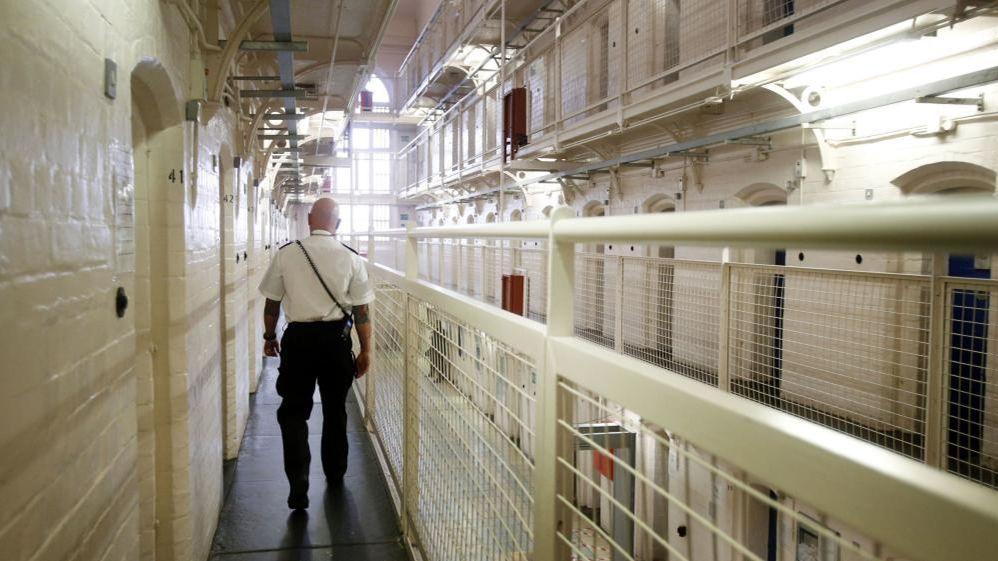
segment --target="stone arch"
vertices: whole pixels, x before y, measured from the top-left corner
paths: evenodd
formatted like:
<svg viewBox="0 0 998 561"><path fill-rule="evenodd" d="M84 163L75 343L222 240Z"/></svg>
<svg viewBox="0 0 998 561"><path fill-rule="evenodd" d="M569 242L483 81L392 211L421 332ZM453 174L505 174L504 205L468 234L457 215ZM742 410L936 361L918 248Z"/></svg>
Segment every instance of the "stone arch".
<svg viewBox="0 0 998 561"><path fill-rule="evenodd" d="M183 116L181 110L181 97L167 71L160 61L152 57L142 57L133 69L130 80L131 95L133 103L140 111L142 119L147 129L147 133L160 131L183 122Z"/></svg>
<svg viewBox="0 0 998 561"><path fill-rule="evenodd" d="M469 224L475 224L477 216L473 214L469 214L466 219L466 223Z"/></svg>
<svg viewBox="0 0 998 561"><path fill-rule="evenodd" d="M590 217L605 216L606 212L606 206L602 201L592 200L584 205L581 213L583 217Z"/></svg>
<svg viewBox="0 0 998 561"><path fill-rule="evenodd" d="M734 197L739 200L747 206L757 207L761 206L784 205L787 203L787 191L772 183L754 183L742 189Z"/></svg>
<svg viewBox="0 0 998 561"><path fill-rule="evenodd" d="M496 219L496 216L494 212L489 212L486 216L485 222L488 223L495 223Z"/></svg>
<svg viewBox="0 0 998 561"><path fill-rule="evenodd" d="M641 212L646 213L657 213L674 211L676 207L675 200L671 197L667 195L659 193L648 197L642 204L640 208Z"/></svg>
<svg viewBox="0 0 998 561"><path fill-rule="evenodd" d="M996 189L996 171L973 163L956 161L943 161L920 166L897 177L891 181L905 195L948 193L994 193Z"/></svg>
<svg viewBox="0 0 998 561"><path fill-rule="evenodd" d="M551 212L552 212L554 207L551 205L546 205L542 210L542 215L546 218L550 218Z"/></svg>
<svg viewBox="0 0 998 561"><path fill-rule="evenodd" d="M515 209L510 212L509 217L509 221L521 221L523 218L523 211L519 209Z"/></svg>

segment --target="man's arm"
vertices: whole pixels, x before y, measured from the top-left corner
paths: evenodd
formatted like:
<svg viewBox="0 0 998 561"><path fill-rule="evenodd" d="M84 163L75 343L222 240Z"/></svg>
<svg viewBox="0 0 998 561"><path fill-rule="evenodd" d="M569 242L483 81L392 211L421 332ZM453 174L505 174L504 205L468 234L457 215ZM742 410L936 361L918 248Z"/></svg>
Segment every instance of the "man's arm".
<svg viewBox="0 0 998 561"><path fill-rule="evenodd" d="M278 356L280 349L279 344L276 338L276 329L280 312L281 301L273 300L268 298L265 303L264 312L264 325L265 329L264 334L265 341L264 352L267 356Z"/></svg>
<svg viewBox="0 0 998 561"><path fill-rule="evenodd" d="M355 324L361 349L356 359L357 371L357 378L362 377L367 371L370 365L370 356L372 328L369 306L365 304L354 307L353 311Z"/></svg>

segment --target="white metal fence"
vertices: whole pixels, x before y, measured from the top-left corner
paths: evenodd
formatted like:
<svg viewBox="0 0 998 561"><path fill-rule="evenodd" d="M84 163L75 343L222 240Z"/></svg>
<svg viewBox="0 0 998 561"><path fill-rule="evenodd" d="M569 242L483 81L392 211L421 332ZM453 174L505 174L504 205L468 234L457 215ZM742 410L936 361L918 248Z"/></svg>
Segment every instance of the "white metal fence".
<svg viewBox="0 0 998 561"><path fill-rule="evenodd" d="M805 208L704 212L694 219L664 215L577 219L556 210L554 222L414 229L405 238L405 272L369 263L378 284L375 369L362 388L365 411L403 498L399 506L407 534L429 559L740 559L799 558L802 553L816 559L985 559L998 548L998 494L994 492L998 430L994 380L998 286L993 280L850 272L653 258L623 258L576 251L576 244L622 241L637 243L792 245L797 247L994 252L998 247L998 201L868 206L835 209ZM480 300L472 288L464 295L420 279L420 255L450 242L454 256L514 253L526 240L542 240L546 229L546 325L504 312ZM581 312L602 306L603 318L592 319Z"/></svg>
<svg viewBox="0 0 998 561"><path fill-rule="evenodd" d="M985 381L998 363L994 306L993 291L998 290L998 280L977 280L968 288L956 279L937 278L935 282L946 286L948 303L936 312L946 333L933 341L929 331L934 321L932 306L933 278L926 276L615 255L577 250L575 255L574 332L578 337L682 375L846 433L913 458L938 464L947 456L951 471L998 489L998 394ZM501 303L501 277L520 273L526 280L525 316L544 323L547 315L547 243L541 240L490 240L426 238L418 240L419 278L497 306ZM937 456L927 454L930 346L936 343L955 388L946 400L954 410L937 410L935 424L955 427L947 435L935 437ZM399 263L405 239L396 237L386 259L375 253L376 263Z"/></svg>
<svg viewBox="0 0 998 561"><path fill-rule="evenodd" d="M498 162L502 155L502 95L515 85L527 88L527 129L530 144L563 143L583 133L592 134L633 121L641 121L665 105L687 98L694 90L709 93L731 88L731 78L742 78L832 45L830 38L839 43L938 8L949 7L946 2L909 2L902 0L682 0L580 0L523 48L508 52L502 72L487 80L478 80L471 91L398 153L396 177L403 194L412 194L480 172ZM502 0L441 2L441 17L427 28L427 39L419 41L400 69L398 98L407 100L427 86L434 68L440 69L459 49L460 43L481 35L485 12L495 11Z"/></svg>

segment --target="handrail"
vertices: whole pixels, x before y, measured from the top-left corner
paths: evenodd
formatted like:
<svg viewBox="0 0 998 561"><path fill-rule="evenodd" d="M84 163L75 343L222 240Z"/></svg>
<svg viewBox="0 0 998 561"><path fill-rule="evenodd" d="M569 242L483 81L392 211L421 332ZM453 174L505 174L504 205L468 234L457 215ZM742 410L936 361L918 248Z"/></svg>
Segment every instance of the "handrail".
<svg viewBox="0 0 998 561"><path fill-rule="evenodd" d="M998 199L991 197L959 197L944 199L929 198L899 202L874 204L818 205L803 207L768 207L662 214L647 214L586 218L565 218L552 226L553 237L561 241L586 242L614 241L682 243L711 246L750 247L802 247L824 249L888 249L979 250L982 246L998 247Z"/></svg>
<svg viewBox="0 0 998 561"><path fill-rule="evenodd" d="M603 217L565 218L553 225L547 220L540 220L414 228L410 231L395 229L370 232L356 232L351 235L400 236L404 234L417 238L547 238L550 232L556 241L591 243L606 241L685 244L720 247L802 247L814 249L889 249L978 250L983 246L998 247L998 199L988 196L936 198L929 197L889 203L822 205L799 207L772 207L729 209L680 213L638 214Z"/></svg>
<svg viewBox="0 0 998 561"><path fill-rule="evenodd" d="M474 237L497 238L547 238L550 232L550 222L546 220L535 220L531 221L507 222L500 223L445 226L435 227L421 227L412 229L412 236L419 238L455 238Z"/></svg>

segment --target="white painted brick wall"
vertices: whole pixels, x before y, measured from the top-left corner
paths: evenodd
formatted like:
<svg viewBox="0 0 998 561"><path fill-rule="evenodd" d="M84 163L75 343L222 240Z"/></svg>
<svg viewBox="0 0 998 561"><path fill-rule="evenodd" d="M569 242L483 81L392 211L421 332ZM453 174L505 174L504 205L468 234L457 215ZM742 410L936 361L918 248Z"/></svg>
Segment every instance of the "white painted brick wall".
<svg viewBox="0 0 998 561"><path fill-rule="evenodd" d="M234 143L233 121L226 111L199 132L199 191L194 201L180 188L170 192L169 264L183 274L167 279L171 313L183 321L170 327L173 401L171 438L174 471L153 475L153 403L149 359L137 359L135 346L148 347L148 338L136 340L135 327L150 320L134 303L149 293L149 280L132 278L136 267L149 267L145 255L132 255L132 220L148 221L147 210L116 194L131 185L131 127L130 72L143 56L160 60L178 92L186 92L190 63L189 34L176 8L168 3L95 0L69 8L57 2L7 2L0 8L0 100L10 109L1 116L5 133L0 140L0 296L4 302L0 316L12 333L0 342L4 373L0 378L0 511L0 550L4 559L151 559L154 540L151 518L139 518L140 487L147 513L156 507L151 495L158 490L171 504L172 519L158 521L161 529L169 528L173 544L159 544L185 560L206 558L220 505L224 417L233 412L237 436L245 427L250 380L258 377L259 363L251 360L249 314L260 306L255 291L248 291L249 267L241 260L234 273L234 329L242 334L233 343L236 371L232 404L223 412L220 316L218 184L207 157L224 141ZM118 63L118 99L111 101L102 95L104 57ZM233 250L249 252L246 196L237 217ZM114 289L124 285L133 304L123 320L114 316ZM184 145L175 147L177 167L191 161L192 137L185 134Z"/></svg>

